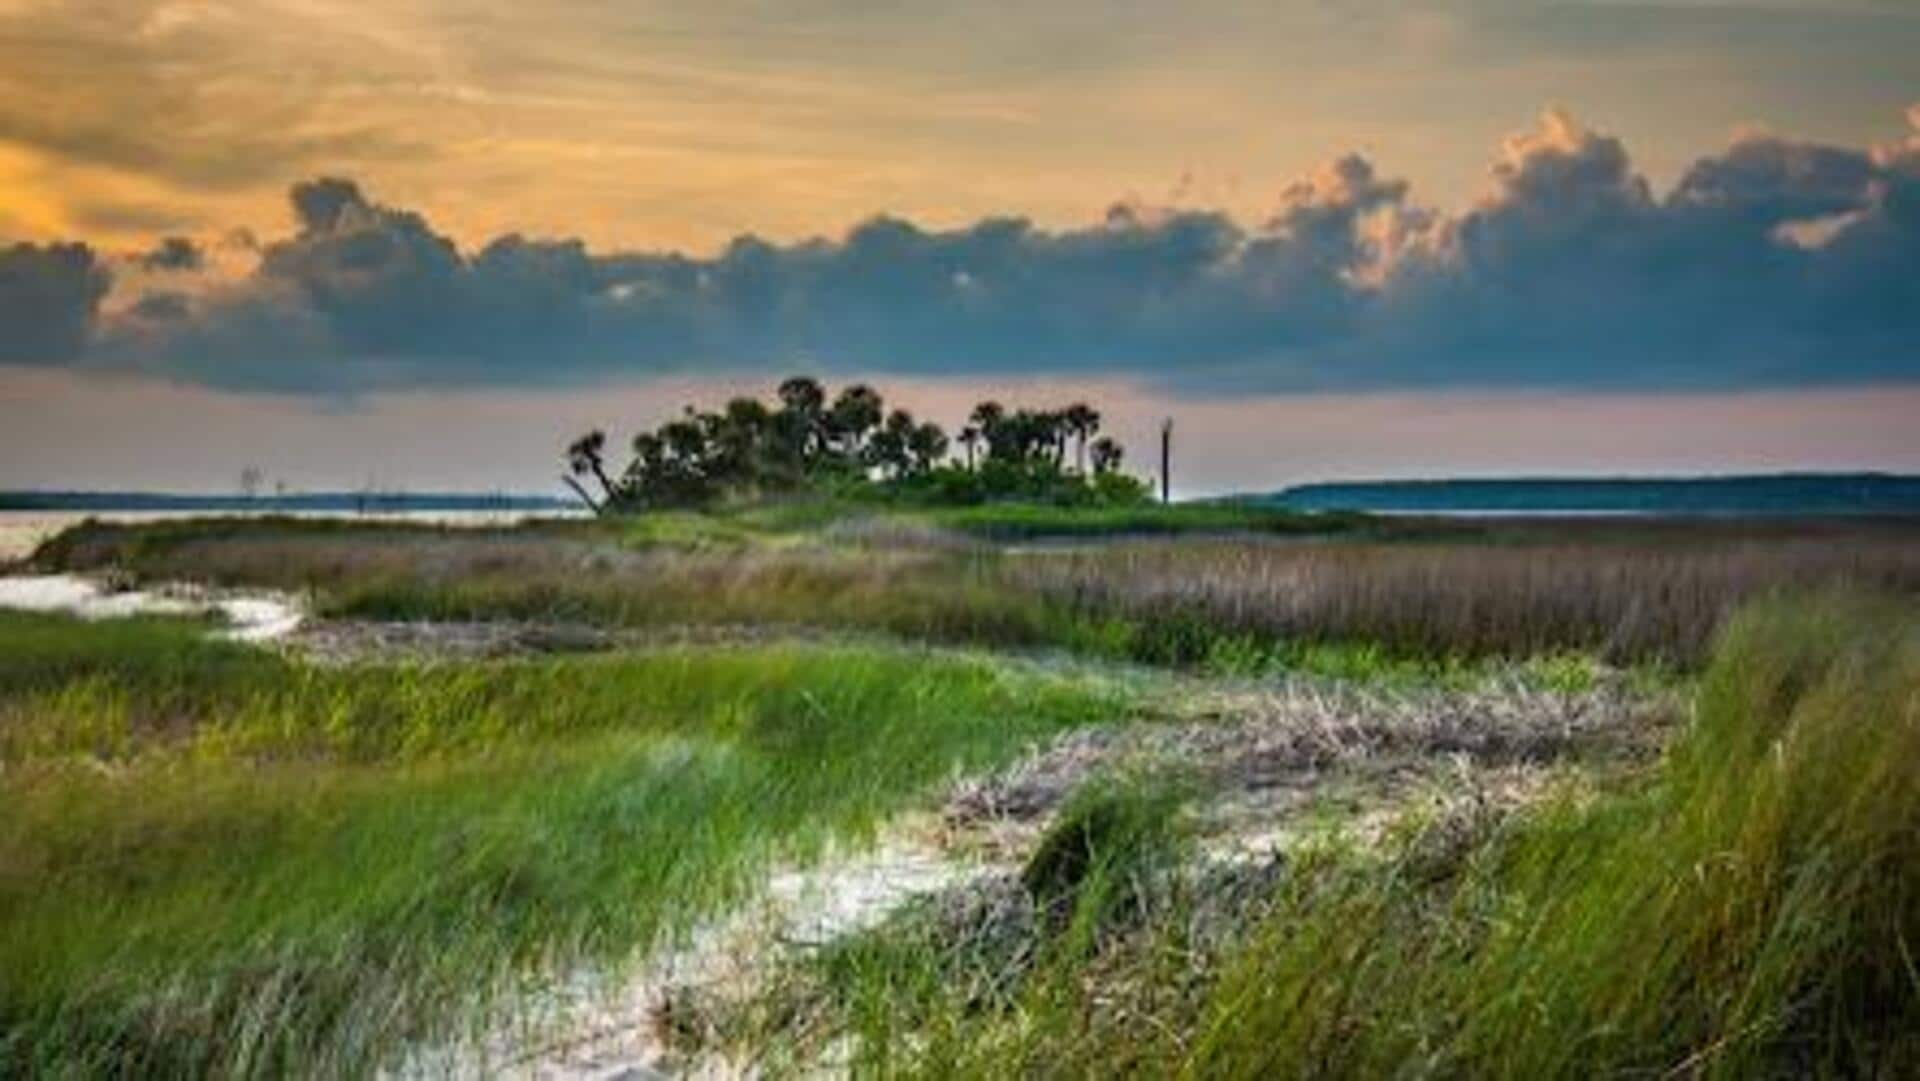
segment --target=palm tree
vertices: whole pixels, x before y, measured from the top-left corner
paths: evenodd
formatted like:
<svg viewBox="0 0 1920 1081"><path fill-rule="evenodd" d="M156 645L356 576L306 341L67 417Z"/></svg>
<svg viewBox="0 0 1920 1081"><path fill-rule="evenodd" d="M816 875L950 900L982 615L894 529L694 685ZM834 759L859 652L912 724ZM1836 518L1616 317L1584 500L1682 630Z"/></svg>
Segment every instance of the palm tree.
<svg viewBox="0 0 1920 1081"><path fill-rule="evenodd" d="M1110 437L1101 437L1093 442L1090 446L1093 470L1097 476L1118 471L1122 460L1123 451L1120 445Z"/></svg>
<svg viewBox="0 0 1920 1081"><path fill-rule="evenodd" d="M1102 419L1100 413L1081 401L1068 406L1062 415L1067 429L1077 440L1077 452L1076 456L1078 471L1084 475L1087 469L1087 449L1089 439L1098 432Z"/></svg>
<svg viewBox="0 0 1920 1081"><path fill-rule="evenodd" d="M975 469L975 448L980 442L982 437L979 427L968 425L962 428L957 436L957 440L965 452L966 467L970 473Z"/></svg>
<svg viewBox="0 0 1920 1081"><path fill-rule="evenodd" d="M570 471L575 477L591 474L601 486L604 498L602 505L613 502L618 497L618 489L606 474L604 467L604 451L606 440L604 431L595 429L578 438L567 447L566 456Z"/></svg>
<svg viewBox="0 0 1920 1081"><path fill-rule="evenodd" d="M923 473L929 471L945 454L948 448L948 437L938 425L932 422L925 422L914 427L907 437L907 447L913 458L916 470Z"/></svg>
<svg viewBox="0 0 1920 1081"><path fill-rule="evenodd" d="M697 502L715 495L711 480L709 427L697 413L660 425L658 433L665 450L656 482L674 502Z"/></svg>
<svg viewBox="0 0 1920 1081"><path fill-rule="evenodd" d="M770 418L769 410L760 400L744 396L734 398L727 403L725 414L730 424L757 434Z"/></svg>
<svg viewBox="0 0 1920 1081"><path fill-rule="evenodd" d="M672 459L689 466L696 467L703 463L708 451L708 431L696 414L662 425L659 432Z"/></svg>
<svg viewBox="0 0 1920 1081"><path fill-rule="evenodd" d="M1053 463L1057 467L1064 445L1058 413L1020 409L1004 420L997 430L1002 439L996 444L993 433L989 435L990 445L996 454L1024 465Z"/></svg>
<svg viewBox="0 0 1920 1081"><path fill-rule="evenodd" d="M783 381L776 392L782 404L778 419L778 425L784 445L783 449L794 462L799 463L824 448L826 435L825 416L826 391L817 380L806 376L796 376Z"/></svg>
<svg viewBox="0 0 1920 1081"><path fill-rule="evenodd" d="M728 483L747 487L757 482L763 470L762 452L771 415L765 405L753 398L737 397L727 404L724 413L711 419L710 427L716 465Z"/></svg>
<svg viewBox="0 0 1920 1081"><path fill-rule="evenodd" d="M796 376L783 381L776 392L784 407L796 413L807 414L818 414L823 407L826 399L825 390L817 380L807 376Z"/></svg>
<svg viewBox="0 0 1920 1081"><path fill-rule="evenodd" d="M842 444L841 450L850 458L856 460L868 433L880 424L884 410L884 401L877 392L865 384L856 384L845 388L835 399L827 415L829 430Z"/></svg>
<svg viewBox="0 0 1920 1081"><path fill-rule="evenodd" d="M911 466L910 440L916 428L914 417L905 410L897 409L888 415L884 423L871 437L866 448L867 463L890 470L895 477L903 475Z"/></svg>
<svg viewBox="0 0 1920 1081"><path fill-rule="evenodd" d="M1006 426L1007 415L1003 406L996 401L988 400L978 403L971 413L969 419L971 423L979 432L986 445L988 461L1013 457L1011 444L1007 437Z"/></svg>
<svg viewBox="0 0 1920 1081"><path fill-rule="evenodd" d="M1063 466L1069 429L1063 411L1042 411L1040 416L1053 467L1058 470Z"/></svg>

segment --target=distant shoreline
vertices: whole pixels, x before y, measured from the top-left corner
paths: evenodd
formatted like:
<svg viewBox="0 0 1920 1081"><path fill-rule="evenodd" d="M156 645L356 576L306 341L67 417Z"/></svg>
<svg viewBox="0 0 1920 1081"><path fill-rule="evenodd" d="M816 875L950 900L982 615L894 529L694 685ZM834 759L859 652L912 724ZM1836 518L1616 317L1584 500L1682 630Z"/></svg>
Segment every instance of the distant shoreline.
<svg viewBox="0 0 1920 1081"><path fill-rule="evenodd" d="M540 511L570 509L578 504L557 497L520 494L340 492L317 492L259 496L177 493L81 491L0 491L0 511L115 512L215 512L366 513L495 511Z"/></svg>
<svg viewBox="0 0 1920 1081"><path fill-rule="evenodd" d="M1920 515L1920 475L1861 472L1670 477L1538 477L1369 480L1302 484L1271 493L1227 497L1225 501L1266 505L1295 510L1479 516L1723 516ZM579 510L578 502L553 496L518 493L425 492L312 492L269 495L67 490L0 490L0 512L117 513L133 512L278 513L537 512Z"/></svg>
<svg viewBox="0 0 1920 1081"><path fill-rule="evenodd" d="M1681 478L1668 477L1500 478L1359 481L1300 485L1267 495L1246 497L1252 501L1298 510L1344 510L1394 514L1527 515L1769 515L1792 516L1845 515L1920 515L1920 476L1879 473L1742 475Z"/></svg>

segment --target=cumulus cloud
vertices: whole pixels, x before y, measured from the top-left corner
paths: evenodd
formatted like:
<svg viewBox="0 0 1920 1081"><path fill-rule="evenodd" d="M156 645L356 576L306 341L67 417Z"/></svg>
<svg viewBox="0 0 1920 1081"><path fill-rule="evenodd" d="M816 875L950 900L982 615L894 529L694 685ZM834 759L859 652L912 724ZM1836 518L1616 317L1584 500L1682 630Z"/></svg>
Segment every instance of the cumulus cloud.
<svg viewBox="0 0 1920 1081"><path fill-rule="evenodd" d="M1125 374L1192 392L1451 386L1673 388L1813 385L1920 379L1920 109L1907 139L1871 148L1830 147L1752 131L1693 164L1666 194L1652 190L1622 142L1556 109L1500 147L1485 195L1458 215L1419 205L1407 183L1352 154L1279 191L1271 217L1250 227L1217 212L1121 204L1087 228L1050 230L1013 216L940 231L883 216L834 238L779 245L744 235L710 258L660 252L591 253L580 241L505 236L464 252L419 213L380 204L349 179L320 178L292 188L297 233L262 245L257 268L238 282L188 298L168 289L115 316L99 352L117 362L200 382L339 393L393 386L592 382L688 371L836 368L928 374L985 372ZM66 356L85 335L68 328Z"/></svg>
<svg viewBox="0 0 1920 1081"><path fill-rule="evenodd" d="M0 363L32 365L59 364L77 359L86 347L99 306L110 285L110 275L85 244L17 245L0 249Z"/></svg>

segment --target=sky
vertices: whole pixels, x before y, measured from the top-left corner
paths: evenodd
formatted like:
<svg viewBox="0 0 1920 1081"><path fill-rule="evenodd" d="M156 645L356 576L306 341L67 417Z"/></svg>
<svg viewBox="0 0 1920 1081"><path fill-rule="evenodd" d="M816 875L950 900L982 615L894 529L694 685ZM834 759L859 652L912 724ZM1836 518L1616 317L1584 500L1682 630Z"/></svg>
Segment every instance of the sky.
<svg viewBox="0 0 1920 1081"><path fill-rule="evenodd" d="M1359 476L1920 468L1920 7L1909 0L1187 3L549 0L0 0L0 487L232 488L248 465L292 486L551 490L560 446L587 425L624 437L693 402L764 391L794 371L875 382L889 398L951 425L980 397L1044 405L1089 398L1144 465L1160 418L1176 420L1178 491L1199 494Z"/></svg>

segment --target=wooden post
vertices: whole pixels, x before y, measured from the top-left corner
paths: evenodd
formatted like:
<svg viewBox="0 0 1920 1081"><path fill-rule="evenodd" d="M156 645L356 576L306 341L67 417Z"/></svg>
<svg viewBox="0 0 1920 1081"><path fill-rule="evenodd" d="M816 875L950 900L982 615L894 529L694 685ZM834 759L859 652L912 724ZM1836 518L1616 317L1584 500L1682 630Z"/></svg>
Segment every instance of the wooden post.
<svg viewBox="0 0 1920 1081"><path fill-rule="evenodd" d="M1161 433L1161 493L1163 505L1170 502L1171 441L1173 426L1172 418L1168 418L1163 421Z"/></svg>

